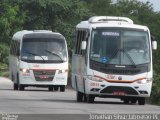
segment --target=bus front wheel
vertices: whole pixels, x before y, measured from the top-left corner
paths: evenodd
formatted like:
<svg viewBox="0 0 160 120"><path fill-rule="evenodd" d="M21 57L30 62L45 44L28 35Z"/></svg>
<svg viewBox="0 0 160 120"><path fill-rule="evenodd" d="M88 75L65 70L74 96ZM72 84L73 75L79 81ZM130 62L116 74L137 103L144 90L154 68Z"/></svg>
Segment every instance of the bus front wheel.
<svg viewBox="0 0 160 120"><path fill-rule="evenodd" d="M63 86L60 86L60 92L65 92L65 85L61 85Z"/></svg>
<svg viewBox="0 0 160 120"><path fill-rule="evenodd" d="M58 91L58 87L59 88L56 84L54 87L54 91Z"/></svg>
<svg viewBox="0 0 160 120"><path fill-rule="evenodd" d="M48 89L49 91L53 91L53 86L49 86Z"/></svg>
<svg viewBox="0 0 160 120"><path fill-rule="evenodd" d="M141 105L145 105L145 98L138 98L138 104Z"/></svg>
<svg viewBox="0 0 160 120"><path fill-rule="evenodd" d="M87 103L93 103L95 98L95 96L93 95L88 95L90 94L86 95L87 99Z"/></svg>
<svg viewBox="0 0 160 120"><path fill-rule="evenodd" d="M129 104L130 100L126 98L127 99L122 100L124 101L124 104Z"/></svg>
<svg viewBox="0 0 160 120"><path fill-rule="evenodd" d="M132 98L131 101L132 104L136 104L137 100L137 98Z"/></svg>

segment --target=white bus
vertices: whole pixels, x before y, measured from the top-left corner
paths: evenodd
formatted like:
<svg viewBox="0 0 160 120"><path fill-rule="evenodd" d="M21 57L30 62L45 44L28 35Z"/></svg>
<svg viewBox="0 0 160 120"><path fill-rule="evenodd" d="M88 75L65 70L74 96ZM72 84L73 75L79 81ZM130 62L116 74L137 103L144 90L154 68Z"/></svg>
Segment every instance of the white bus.
<svg viewBox="0 0 160 120"><path fill-rule="evenodd" d="M53 31L44 30L40 30L30 31L24 30L16 33L14 35L11 42L10 52L9 59L9 67L10 79L13 81L14 85L14 90L24 90L24 88L29 86L42 87L48 87L48 90L51 91L53 90L58 91L59 87L61 92L65 92L65 86L67 85L68 67L68 55L67 44L65 39L64 36L59 33L51 32Z"/></svg>
<svg viewBox="0 0 160 120"><path fill-rule="evenodd" d="M156 49L157 45L156 41L151 42L151 37L149 29L145 26L139 25L134 24L132 20L128 18L124 17L102 16L91 17L88 21L83 21L79 23L76 27L76 36L75 47L73 51L72 60L72 86L77 92L77 101L80 102L86 101L90 103L94 102L95 97L119 98L126 103L135 103L138 101L138 105L145 105L145 97L150 97L153 78L152 52L151 48Z"/></svg>

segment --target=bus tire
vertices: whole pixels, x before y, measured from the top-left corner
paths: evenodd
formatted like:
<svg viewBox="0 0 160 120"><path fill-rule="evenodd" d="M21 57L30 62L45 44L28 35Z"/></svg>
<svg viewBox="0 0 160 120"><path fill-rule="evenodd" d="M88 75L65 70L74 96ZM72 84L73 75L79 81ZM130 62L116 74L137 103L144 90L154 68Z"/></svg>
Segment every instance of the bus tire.
<svg viewBox="0 0 160 120"><path fill-rule="evenodd" d="M141 97L143 98L138 98L138 104L141 105L145 105L145 98Z"/></svg>
<svg viewBox="0 0 160 120"><path fill-rule="evenodd" d="M20 84L19 86L19 90L22 91L23 91L25 87L23 87L25 86Z"/></svg>
<svg viewBox="0 0 160 120"><path fill-rule="evenodd" d="M131 100L130 100L132 104L136 104L137 100L137 98L131 98Z"/></svg>
<svg viewBox="0 0 160 120"><path fill-rule="evenodd" d="M88 94L90 95L86 95L87 99L87 103L93 103L95 98L95 96L93 95Z"/></svg>
<svg viewBox="0 0 160 120"><path fill-rule="evenodd" d="M55 85L53 88L54 88L54 91L58 91L58 89L59 87Z"/></svg>
<svg viewBox="0 0 160 120"><path fill-rule="evenodd" d="M18 90L18 84L16 83L14 83L14 77L12 73L12 75L13 87L14 90Z"/></svg>
<svg viewBox="0 0 160 120"><path fill-rule="evenodd" d="M87 97L85 93L84 94L84 102L87 102Z"/></svg>
<svg viewBox="0 0 160 120"><path fill-rule="evenodd" d="M122 100L124 101L124 104L129 104L129 102L130 100L126 98L127 99Z"/></svg>
<svg viewBox="0 0 160 120"><path fill-rule="evenodd" d="M14 83L13 86L14 90L18 90L18 84Z"/></svg>
<svg viewBox="0 0 160 120"><path fill-rule="evenodd" d="M76 96L77 94L77 102L83 102L83 98L84 94L78 91L77 92Z"/></svg>
<svg viewBox="0 0 160 120"><path fill-rule="evenodd" d="M53 86L49 86L48 89L49 91L53 91Z"/></svg>
<svg viewBox="0 0 160 120"><path fill-rule="evenodd" d="M65 85L61 85L63 86L60 86L60 92L65 92Z"/></svg>

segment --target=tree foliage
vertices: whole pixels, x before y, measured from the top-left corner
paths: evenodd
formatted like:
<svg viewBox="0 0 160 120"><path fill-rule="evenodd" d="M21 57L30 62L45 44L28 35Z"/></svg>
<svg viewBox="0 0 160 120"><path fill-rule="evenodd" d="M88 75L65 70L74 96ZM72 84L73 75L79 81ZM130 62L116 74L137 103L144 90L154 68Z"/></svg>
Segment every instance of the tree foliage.
<svg viewBox="0 0 160 120"><path fill-rule="evenodd" d="M22 13L20 10L18 5L10 5L9 3L5 2L1 2L0 5L0 34L1 32L0 38L0 42L2 42L6 44L9 44L13 33L17 31L22 29L24 27L22 27L24 23L25 13Z"/></svg>

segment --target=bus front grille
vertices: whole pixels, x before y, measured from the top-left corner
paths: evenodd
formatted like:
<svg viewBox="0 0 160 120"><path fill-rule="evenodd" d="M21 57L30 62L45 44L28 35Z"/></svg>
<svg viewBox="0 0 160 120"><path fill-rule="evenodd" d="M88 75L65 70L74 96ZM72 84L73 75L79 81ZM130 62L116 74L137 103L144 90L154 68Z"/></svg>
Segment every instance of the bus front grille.
<svg viewBox="0 0 160 120"><path fill-rule="evenodd" d="M141 71L139 70L135 69L137 70L129 69L124 69L126 70L118 69L111 69L101 68L101 70L108 74L114 74L127 75L132 75L137 74Z"/></svg>
<svg viewBox="0 0 160 120"><path fill-rule="evenodd" d="M35 78L36 81L52 81L54 78L56 70L33 70L33 71Z"/></svg>
<svg viewBox="0 0 160 120"><path fill-rule="evenodd" d="M123 92L127 95L138 95L138 92L131 87L117 86L109 86L107 87L100 91L102 92L99 93L104 93L113 94L115 92Z"/></svg>

